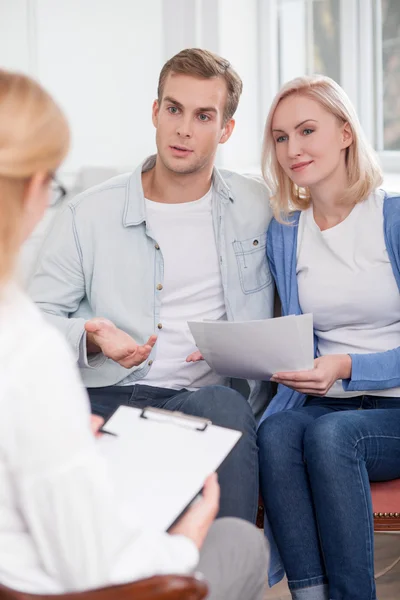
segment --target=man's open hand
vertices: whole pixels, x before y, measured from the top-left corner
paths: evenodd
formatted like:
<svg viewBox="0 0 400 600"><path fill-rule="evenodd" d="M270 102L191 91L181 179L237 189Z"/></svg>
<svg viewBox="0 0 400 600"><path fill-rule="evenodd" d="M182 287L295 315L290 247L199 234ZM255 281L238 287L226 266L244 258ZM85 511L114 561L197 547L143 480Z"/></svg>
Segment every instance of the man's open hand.
<svg viewBox="0 0 400 600"><path fill-rule="evenodd" d="M130 335L119 329L108 319L100 318L94 318L86 322L85 327L87 334L87 349L88 353L95 352L101 352L107 357L113 360L128 369L134 366L138 366L147 359L158 337L153 334L144 345L138 345Z"/></svg>

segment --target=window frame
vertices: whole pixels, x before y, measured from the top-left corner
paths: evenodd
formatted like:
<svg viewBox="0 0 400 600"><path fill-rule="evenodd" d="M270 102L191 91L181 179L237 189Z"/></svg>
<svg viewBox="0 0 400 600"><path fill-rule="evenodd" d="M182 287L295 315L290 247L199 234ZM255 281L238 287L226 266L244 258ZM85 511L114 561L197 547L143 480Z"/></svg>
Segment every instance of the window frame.
<svg viewBox="0 0 400 600"><path fill-rule="evenodd" d="M355 104L363 129L377 152L384 172L393 173L400 173L400 151L390 151L384 149L383 131L383 74L382 51L382 27L381 0L341 0L341 34L343 42L341 46L341 71L342 79L341 84Z"/></svg>
<svg viewBox="0 0 400 600"><path fill-rule="evenodd" d="M341 84L354 104L367 137L377 151L384 171L390 173L400 173L400 151L392 151L384 150L383 139L383 81L381 0L340 0L340 60ZM273 73L268 78L268 82L261 80L261 95L264 107L278 89L279 74L277 66L279 62L278 15L280 0L259 0L259 37L262 38L263 26L268 23L267 30L275 29L275 35L267 42L260 43L260 73ZM313 23L309 16L312 8L312 0L297 0L304 3L308 14L306 26L308 30ZM307 47L307 71L312 71L312 59L310 47ZM276 65L271 70L272 62ZM262 50L267 46L268 52ZM309 32L306 39L310 40Z"/></svg>

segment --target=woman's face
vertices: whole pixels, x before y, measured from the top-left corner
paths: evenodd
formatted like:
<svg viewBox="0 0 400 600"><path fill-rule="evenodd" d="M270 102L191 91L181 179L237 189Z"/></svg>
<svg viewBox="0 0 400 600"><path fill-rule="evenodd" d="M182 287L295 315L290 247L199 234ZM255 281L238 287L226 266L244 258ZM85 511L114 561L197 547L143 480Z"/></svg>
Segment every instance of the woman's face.
<svg viewBox="0 0 400 600"><path fill-rule="evenodd" d="M305 96L297 94L293 94L280 101L275 111L272 121L272 132L275 142L277 160L284 171L294 183L300 187L312 188L328 178L340 169L345 167L345 149L352 143L352 135L348 125L339 122L335 116L324 108L316 101Z"/></svg>

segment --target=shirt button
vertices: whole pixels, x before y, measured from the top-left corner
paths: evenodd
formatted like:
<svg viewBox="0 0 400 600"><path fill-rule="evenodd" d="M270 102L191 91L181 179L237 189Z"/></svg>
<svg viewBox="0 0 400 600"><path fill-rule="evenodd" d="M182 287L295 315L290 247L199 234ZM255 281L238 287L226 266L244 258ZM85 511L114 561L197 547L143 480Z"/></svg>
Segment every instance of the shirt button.
<svg viewBox="0 0 400 600"><path fill-rule="evenodd" d="M149 360L151 361L148 361L148 366L151 366L153 364L153 360Z"/></svg>
<svg viewBox="0 0 400 600"><path fill-rule="evenodd" d="M161 323L158 323L157 327L159 328L157 329L162 329L162 327L163 327Z"/></svg>
<svg viewBox="0 0 400 600"><path fill-rule="evenodd" d="M256 238L253 242L253 245L256 246L260 243L259 242Z"/></svg>
<svg viewBox="0 0 400 600"><path fill-rule="evenodd" d="M163 286L160 282L156 287L156 289L160 291L161 290L163 289Z"/></svg>
<svg viewBox="0 0 400 600"><path fill-rule="evenodd" d="M155 249L158 250L160 249L160 247L156 242L155 247Z"/></svg>

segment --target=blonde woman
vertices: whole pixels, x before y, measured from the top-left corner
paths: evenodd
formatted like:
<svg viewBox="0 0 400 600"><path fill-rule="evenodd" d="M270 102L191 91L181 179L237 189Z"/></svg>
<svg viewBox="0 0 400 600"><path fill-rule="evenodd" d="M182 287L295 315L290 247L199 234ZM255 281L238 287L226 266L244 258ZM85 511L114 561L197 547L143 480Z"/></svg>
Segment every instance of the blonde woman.
<svg viewBox="0 0 400 600"><path fill-rule="evenodd" d="M312 313L314 322L315 360L313 370L301 372L277 373L271 379L279 384L277 394L264 415L259 430L261 485L269 524L287 575L292 596L295 600L374 600L376 596L374 579L373 522L369 482L400 478L400 196L390 195L380 188L382 177L373 152L365 139L353 107L342 88L326 76L297 78L285 85L274 100L266 123L263 156L264 177L272 191L275 217L268 230L267 252L282 304L282 315ZM269 581L274 584L284 574L275 555Z"/></svg>
<svg viewBox="0 0 400 600"><path fill-rule="evenodd" d="M98 452L91 430L89 404L70 351L61 335L45 322L39 311L12 281L13 268L19 248L43 214L47 204L50 183L69 146L69 131L64 116L50 96L30 78L0 70L0 405L1 409L0 432L0 583L15 589L35 593L57 593L90 588L127 581L160 573L190 573L197 565L210 583L210 598L246 598L261 599L264 585L263 569L266 559L265 548L256 529L248 523L233 519L223 519L211 526L218 509L219 488L215 475L206 480L202 499L186 513L171 533L146 531L133 515L130 523L119 518L118 499L113 496L112 485ZM234 543L240 537L241 545Z"/></svg>

